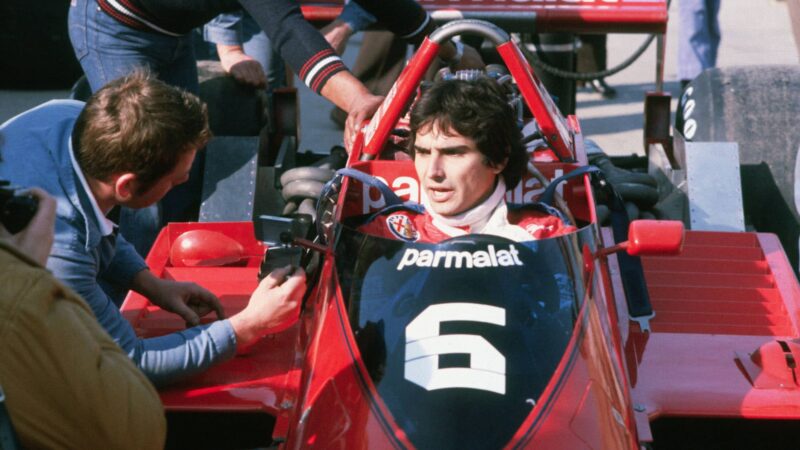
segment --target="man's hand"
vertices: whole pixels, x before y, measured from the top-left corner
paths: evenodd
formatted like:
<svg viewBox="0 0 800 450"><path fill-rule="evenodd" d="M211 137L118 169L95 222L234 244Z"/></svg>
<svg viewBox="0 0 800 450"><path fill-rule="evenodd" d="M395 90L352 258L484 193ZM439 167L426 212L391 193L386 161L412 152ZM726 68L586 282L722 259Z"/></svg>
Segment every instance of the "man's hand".
<svg viewBox="0 0 800 450"><path fill-rule="evenodd" d="M211 292L194 283L163 280L156 277L148 270L142 270L134 277L132 285L133 289L149 299L155 305L162 309L176 314L182 317L189 326L197 326L200 322L200 318L215 310L219 319L225 318L224 311L218 298Z"/></svg>
<svg viewBox="0 0 800 450"><path fill-rule="evenodd" d="M344 53L347 43L353 32L349 24L339 19L337 19L332 22L321 29L320 32L337 54L341 55Z"/></svg>
<svg viewBox="0 0 800 450"><path fill-rule="evenodd" d="M38 198L38 207L36 213L27 226L15 235L11 235L0 224L0 237L10 242L21 252L44 267L48 258L54 239L54 230L56 203L54 199L42 189L32 188L24 193Z"/></svg>
<svg viewBox="0 0 800 450"><path fill-rule="evenodd" d="M348 71L341 71L332 76L325 84L320 92L323 96L348 113L344 136L345 147L349 152L361 123L365 120L371 118L382 102L384 97L374 95L356 78Z"/></svg>
<svg viewBox="0 0 800 450"><path fill-rule="evenodd" d="M236 335L238 348L246 347L257 339L267 334L280 332L294 324L299 316L299 310L306 287L306 281L305 272L298 268L285 267L273 271L263 279L251 296L248 305L239 313L229 319Z"/></svg>
<svg viewBox="0 0 800 450"><path fill-rule="evenodd" d="M219 44L217 49L223 69L232 76L237 82L259 88L265 88L268 80L260 63L251 57L245 54L241 46L235 45L223 45Z"/></svg>
<svg viewBox="0 0 800 450"><path fill-rule="evenodd" d="M345 130L344 137L345 149L350 152L354 141L362 123L366 120L371 118L380 106L384 99L384 96L376 96L368 93L367 95L358 97L352 102L350 108L347 110L348 114L345 124Z"/></svg>
<svg viewBox="0 0 800 450"><path fill-rule="evenodd" d="M219 319L225 319L224 311L219 300L214 294L202 287L192 282L180 282L161 280L161 286L157 291L156 295L149 297L150 301L164 310L175 313L183 318L189 326L197 326L200 322L200 318L215 310Z"/></svg>

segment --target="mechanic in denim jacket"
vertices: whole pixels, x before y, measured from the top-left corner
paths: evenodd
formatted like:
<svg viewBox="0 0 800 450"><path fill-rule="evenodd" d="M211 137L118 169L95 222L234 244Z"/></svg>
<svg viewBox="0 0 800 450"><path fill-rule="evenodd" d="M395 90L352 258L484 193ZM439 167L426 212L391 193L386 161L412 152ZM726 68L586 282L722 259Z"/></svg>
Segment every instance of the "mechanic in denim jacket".
<svg viewBox="0 0 800 450"><path fill-rule="evenodd" d="M142 259L105 215L115 206L145 207L157 201L174 186L186 180L194 156L210 137L205 105L194 95L167 85L146 72L136 71L129 76L113 81L91 97L87 103L68 100L52 101L19 115L0 126L1 145L0 177L22 186L38 186L57 199L55 240L47 265L54 275L86 300L100 324L153 383L161 384L202 371L213 364L233 356L238 346L247 345L265 334L281 330L297 318L299 303L305 289L305 277L302 271L276 270L259 285L245 309L232 317L157 338L139 339L99 282L104 282L139 292L160 308L178 314L190 325L198 325L200 317L214 310L223 319L222 305L215 296L198 285L159 279L150 272Z"/></svg>

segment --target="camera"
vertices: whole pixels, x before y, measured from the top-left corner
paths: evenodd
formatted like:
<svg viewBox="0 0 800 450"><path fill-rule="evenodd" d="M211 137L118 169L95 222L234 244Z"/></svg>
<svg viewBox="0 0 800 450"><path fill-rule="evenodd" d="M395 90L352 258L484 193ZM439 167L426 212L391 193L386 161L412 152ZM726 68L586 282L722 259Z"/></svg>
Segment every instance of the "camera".
<svg viewBox="0 0 800 450"><path fill-rule="evenodd" d="M18 189L10 184L8 180L0 180L0 223L12 234L16 234L25 228L36 213L38 206L38 199L32 195L20 194L17 193Z"/></svg>

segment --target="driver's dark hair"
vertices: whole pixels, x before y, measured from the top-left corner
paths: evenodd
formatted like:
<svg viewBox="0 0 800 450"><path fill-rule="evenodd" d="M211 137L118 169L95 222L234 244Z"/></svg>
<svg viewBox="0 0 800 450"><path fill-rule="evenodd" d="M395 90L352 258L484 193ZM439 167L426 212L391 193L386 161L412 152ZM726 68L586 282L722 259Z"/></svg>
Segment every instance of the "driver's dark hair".
<svg viewBox="0 0 800 450"><path fill-rule="evenodd" d="M423 92L412 108L410 115L410 150L413 157L415 134L434 125L444 133L455 132L474 141L484 157L484 163L491 166L501 164L505 158L509 158L506 166L501 173L508 189L514 188L520 180L527 169L527 154L522 142L522 137L514 111L508 103L506 95L496 81L485 76L477 79L468 81L458 79L437 81Z"/></svg>

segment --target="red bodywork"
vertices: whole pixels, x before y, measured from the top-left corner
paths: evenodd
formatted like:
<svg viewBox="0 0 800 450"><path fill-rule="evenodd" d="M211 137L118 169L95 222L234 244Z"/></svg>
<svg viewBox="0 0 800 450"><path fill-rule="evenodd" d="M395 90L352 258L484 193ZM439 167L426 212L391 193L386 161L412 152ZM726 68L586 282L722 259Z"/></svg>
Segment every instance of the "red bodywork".
<svg viewBox="0 0 800 450"><path fill-rule="evenodd" d="M436 18L448 19L467 18L490 20L504 16L511 15L531 21L537 32L550 32L557 31L583 33L662 33L666 31L667 15L666 0L498 0L490 1L438 0L419 0L420 4ZM302 10L307 19L313 21L326 22L335 19L341 10L342 0L318 1L303 0Z"/></svg>
<svg viewBox="0 0 800 450"><path fill-rule="evenodd" d="M644 333L629 319L616 256L602 251L614 245L610 230L598 228L591 180L587 174L566 182L562 195L587 234L596 236L597 248L584 247L578 266L583 269L584 291L569 343L541 395L504 447L551 449L583 448L634 449L651 437L649 422L661 416L688 417L795 418L800 416L800 394L796 373L800 289L777 239L771 235L748 233L686 232L683 252L677 256L642 256L647 288L656 312L651 333ZM379 394L368 372L351 327L333 255L328 255L314 277L298 324L279 334L267 337L247 351L203 374L161 391L167 411L260 411L277 418L271 437L284 448L411 448L416 447ZM163 278L198 282L219 296L229 316L242 309L257 283L256 275L266 247L254 238L252 223L171 224L163 230L147 260L153 272ZM378 156L436 50L436 43L426 41L351 151L349 166L384 179L403 199L417 200L419 189L411 161L361 160L362 155ZM534 156L537 167L549 180L587 164L578 119L562 117L512 42L498 48L536 120L551 139L551 148ZM217 232L240 244L237 261L214 267L181 267L169 258L176 241L186 232L199 229ZM141 336L154 336L181 329L184 323L177 317L159 310L138 294L131 294L123 306L123 313ZM338 202L338 220L378 209L379 195L352 179L345 179ZM672 252L681 245L674 228L644 225L632 232L634 252ZM510 195L513 202L527 202L542 190L537 181L527 178ZM557 11L582 11L575 2L528 2ZM601 2L614 9L637 3L643 10L654 2ZM573 19L589 20L592 16L579 13ZM659 246L659 230L666 233Z"/></svg>

